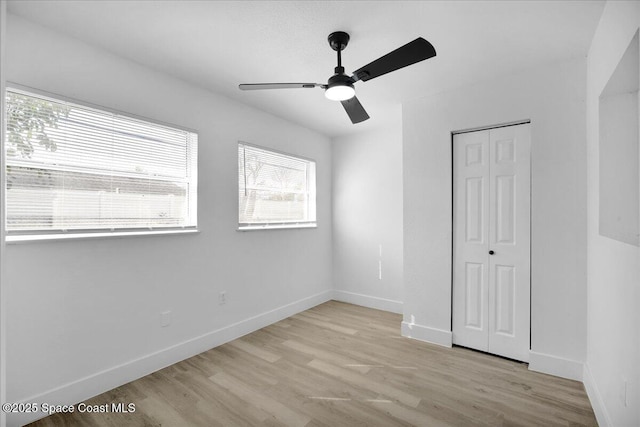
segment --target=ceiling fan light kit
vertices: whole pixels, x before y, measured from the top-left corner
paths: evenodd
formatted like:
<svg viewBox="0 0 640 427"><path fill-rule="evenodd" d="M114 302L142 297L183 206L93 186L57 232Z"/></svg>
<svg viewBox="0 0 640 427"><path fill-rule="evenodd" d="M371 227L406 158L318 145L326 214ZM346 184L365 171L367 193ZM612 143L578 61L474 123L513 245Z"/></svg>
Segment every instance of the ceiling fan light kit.
<svg viewBox="0 0 640 427"><path fill-rule="evenodd" d="M367 81L435 56L436 52L433 46L426 40L420 37L405 45L381 57L367 65L355 71L352 76L346 75L341 62L341 53L348 44L350 37L346 32L339 31L331 33L328 37L329 46L337 53L337 66L334 70L334 75L329 78L326 85L315 83L279 83L239 84L239 90L255 90L293 88L312 88L319 87L325 89L325 95L328 99L341 102L351 121L355 124L370 118L355 95L354 83L360 80Z"/></svg>
<svg viewBox="0 0 640 427"><path fill-rule="evenodd" d="M338 83L333 85L329 85L325 92L325 96L329 99L335 101L342 101L350 99L355 96L355 90L352 84L346 84Z"/></svg>
<svg viewBox="0 0 640 427"><path fill-rule="evenodd" d="M350 99L355 96L355 89L351 78L343 74L336 74L329 79L327 87L325 91L325 96L329 99L335 101L342 101ZM337 70L339 68L343 70L345 69L342 67L336 67Z"/></svg>

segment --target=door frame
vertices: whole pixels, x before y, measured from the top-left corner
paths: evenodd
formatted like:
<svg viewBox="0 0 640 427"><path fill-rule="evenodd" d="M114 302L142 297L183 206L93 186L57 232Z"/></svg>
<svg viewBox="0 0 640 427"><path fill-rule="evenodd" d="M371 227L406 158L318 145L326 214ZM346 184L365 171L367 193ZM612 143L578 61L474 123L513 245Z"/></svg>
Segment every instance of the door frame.
<svg viewBox="0 0 640 427"><path fill-rule="evenodd" d="M451 270L450 275L451 279L450 318L450 328L452 335L452 346L458 345L453 342L454 291L454 267L455 269L454 258L455 254L454 249L454 236L455 196L455 192L454 177L455 179L454 139L455 135L480 131L520 125L525 124L531 124L530 118L521 120L497 124L464 129L450 132L451 173L451 254ZM529 171L530 175L529 194L530 219L529 224L529 266L530 270L529 275L529 351L531 351L532 329L532 291L533 283L531 279L532 265L531 248L532 238L531 240L532 216L533 207L532 202L532 178L533 178L531 165L532 161L532 156L529 157L530 166ZM530 153L532 152L533 143L533 139L531 136ZM503 356L487 353L499 357Z"/></svg>

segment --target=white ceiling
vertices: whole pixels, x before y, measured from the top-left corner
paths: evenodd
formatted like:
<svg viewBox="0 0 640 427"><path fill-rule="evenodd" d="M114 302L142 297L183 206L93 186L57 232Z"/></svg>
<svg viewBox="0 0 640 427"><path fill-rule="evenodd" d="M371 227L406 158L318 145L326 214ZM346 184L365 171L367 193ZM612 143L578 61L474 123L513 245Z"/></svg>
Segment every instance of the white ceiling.
<svg viewBox="0 0 640 427"><path fill-rule="evenodd" d="M123 56L330 136L342 135L377 128L399 118L399 105L404 101L543 64L586 55L604 5L603 1L295 1L289 2L165 1L9 1L9 12L86 41ZM321 89L298 89L243 92L237 89L239 83L276 82L326 82L336 65L336 55L327 42L328 34L338 29L350 33L352 39L343 54L343 64L349 73L419 36L428 39L436 48L437 57L370 81L356 83L357 96L372 118L353 126L339 103L327 100Z"/></svg>

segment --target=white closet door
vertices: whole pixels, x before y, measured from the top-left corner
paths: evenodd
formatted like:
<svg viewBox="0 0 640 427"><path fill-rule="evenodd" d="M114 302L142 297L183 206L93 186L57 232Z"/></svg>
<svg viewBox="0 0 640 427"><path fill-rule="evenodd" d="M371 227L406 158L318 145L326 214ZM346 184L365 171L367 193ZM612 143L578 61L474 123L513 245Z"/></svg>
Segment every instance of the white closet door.
<svg viewBox="0 0 640 427"><path fill-rule="evenodd" d="M453 315L453 339L455 343L480 350L488 351L488 333L489 329L488 312L489 261L487 251L489 239L489 131L458 134L454 136L454 222Z"/></svg>
<svg viewBox="0 0 640 427"><path fill-rule="evenodd" d="M457 135L454 136L454 234L453 335L454 343L528 362L530 333L530 124L524 124ZM485 155L480 162L473 156L478 146L485 147L481 151ZM474 201L481 198L483 207L477 209ZM474 234L475 226L481 224L482 230Z"/></svg>
<svg viewBox="0 0 640 427"><path fill-rule="evenodd" d="M490 129L490 214L489 250L495 253L489 256L489 352L523 361L528 361L530 344L530 124Z"/></svg>

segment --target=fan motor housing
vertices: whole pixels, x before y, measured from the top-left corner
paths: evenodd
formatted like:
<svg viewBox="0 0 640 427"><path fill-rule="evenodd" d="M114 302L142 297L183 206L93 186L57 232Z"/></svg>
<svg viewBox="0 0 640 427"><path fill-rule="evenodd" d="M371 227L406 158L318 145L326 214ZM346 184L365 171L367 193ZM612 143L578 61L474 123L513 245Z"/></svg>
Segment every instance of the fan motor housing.
<svg viewBox="0 0 640 427"><path fill-rule="evenodd" d="M335 86L353 86L353 80L348 76L342 73L338 73L338 71L337 70L335 75L329 78L327 87L329 88ZM336 67L339 68L343 68L341 67Z"/></svg>

